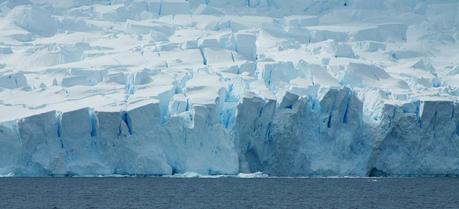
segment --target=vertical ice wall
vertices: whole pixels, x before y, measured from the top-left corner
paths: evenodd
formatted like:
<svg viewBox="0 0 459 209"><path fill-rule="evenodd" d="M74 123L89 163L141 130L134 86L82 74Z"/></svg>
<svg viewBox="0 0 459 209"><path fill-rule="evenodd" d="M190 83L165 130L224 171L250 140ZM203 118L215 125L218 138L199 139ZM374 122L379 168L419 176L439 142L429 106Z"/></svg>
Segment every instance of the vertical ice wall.
<svg viewBox="0 0 459 209"><path fill-rule="evenodd" d="M370 174L388 175L393 174L405 175L422 174L430 175L441 174L454 174L458 172L458 158L459 138L456 131L457 116L456 112L457 105L449 101L422 101L414 104L416 107L415 112L409 112L400 107L391 107L385 108L387 116L383 129L385 133L377 140L372 158Z"/></svg>
<svg viewBox="0 0 459 209"><path fill-rule="evenodd" d="M185 114L172 116L166 123L161 123L159 102L131 104L125 111L108 111L85 108L69 112L48 112L32 116L13 122L1 123L0 140L2 147L0 165L2 174L29 175L35 176L50 175L134 174L139 175L161 175L191 171L206 174L230 174L260 171L276 176L309 176L352 175L356 176L379 175L427 175L458 174L459 148L457 104L449 101L424 101L409 103L402 106L384 105L379 124L366 124L362 117L362 103L349 88L331 88L321 98L303 97L287 92L279 104L274 100L265 99L249 93L244 96L237 107L233 126L226 127L219 118L219 108L215 105L195 105Z"/></svg>

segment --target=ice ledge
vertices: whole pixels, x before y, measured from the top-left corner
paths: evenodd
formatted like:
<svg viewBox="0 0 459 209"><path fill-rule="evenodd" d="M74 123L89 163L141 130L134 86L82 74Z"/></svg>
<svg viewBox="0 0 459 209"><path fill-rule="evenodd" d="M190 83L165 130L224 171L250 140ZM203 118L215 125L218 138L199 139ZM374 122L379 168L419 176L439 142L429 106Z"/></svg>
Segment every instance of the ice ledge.
<svg viewBox="0 0 459 209"><path fill-rule="evenodd" d="M0 124L0 175L12 173L21 176L76 175L108 175L115 174L138 175L169 175L177 173L194 172L205 175L232 174L261 171L271 176L368 176L391 175L459 175L459 105L451 101L431 100L416 101L402 105L384 104L377 123L368 124L363 118L363 104L350 88L330 88L321 98L303 97L288 91L279 103L271 99L266 100L254 94L246 94L232 112L222 107L225 103L202 105L192 105L182 113L171 115L165 123L161 122L161 104L155 100L138 102L122 110L97 110L86 108L65 112L52 111ZM233 121L231 126L226 125L226 121Z"/></svg>

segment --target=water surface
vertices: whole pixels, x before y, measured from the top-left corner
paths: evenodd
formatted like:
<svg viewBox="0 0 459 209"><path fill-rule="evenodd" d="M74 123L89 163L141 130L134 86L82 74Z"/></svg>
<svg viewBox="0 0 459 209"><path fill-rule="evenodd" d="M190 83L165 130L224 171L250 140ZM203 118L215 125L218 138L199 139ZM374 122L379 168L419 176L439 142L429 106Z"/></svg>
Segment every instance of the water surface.
<svg viewBox="0 0 459 209"><path fill-rule="evenodd" d="M388 208L459 208L459 178L254 178L250 179L240 178L171 178L150 177L146 178L0 178L0 208L107 208L234 208Z"/></svg>

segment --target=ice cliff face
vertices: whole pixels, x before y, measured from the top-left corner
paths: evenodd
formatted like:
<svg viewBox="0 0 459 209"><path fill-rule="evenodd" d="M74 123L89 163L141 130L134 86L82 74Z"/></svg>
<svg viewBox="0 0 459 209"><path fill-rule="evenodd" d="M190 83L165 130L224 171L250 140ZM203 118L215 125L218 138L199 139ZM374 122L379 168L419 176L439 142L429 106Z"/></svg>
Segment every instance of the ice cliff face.
<svg viewBox="0 0 459 209"><path fill-rule="evenodd" d="M99 1L67 0L37 0L23 1L9 0L0 3L0 117L0 175L35 176L62 175L166 175L189 172L204 174L233 174L259 171L274 176L312 176L459 175L459 49L459 4L453 1L299 0L290 1L270 0L227 1L223 0Z"/></svg>

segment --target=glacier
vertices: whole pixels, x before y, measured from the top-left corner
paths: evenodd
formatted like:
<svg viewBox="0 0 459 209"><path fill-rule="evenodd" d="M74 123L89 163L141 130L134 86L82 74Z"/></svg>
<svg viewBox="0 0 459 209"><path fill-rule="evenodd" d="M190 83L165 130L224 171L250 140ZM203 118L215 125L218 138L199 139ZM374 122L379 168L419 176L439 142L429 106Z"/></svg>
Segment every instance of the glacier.
<svg viewBox="0 0 459 209"><path fill-rule="evenodd" d="M448 0L290 0L20 0L2 0L0 4L0 176L41 176L148 175L167 176L173 175L292 176L434 176L459 175L459 2Z"/></svg>

